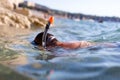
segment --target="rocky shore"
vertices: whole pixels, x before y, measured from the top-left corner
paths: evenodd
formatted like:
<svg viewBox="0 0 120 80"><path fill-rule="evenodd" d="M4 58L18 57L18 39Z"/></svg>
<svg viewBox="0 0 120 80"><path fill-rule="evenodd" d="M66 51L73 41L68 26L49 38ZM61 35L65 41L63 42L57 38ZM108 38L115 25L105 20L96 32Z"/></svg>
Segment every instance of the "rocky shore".
<svg viewBox="0 0 120 80"><path fill-rule="evenodd" d="M47 21L43 18L39 17L41 16L36 16L34 13L33 14L31 10L24 8L22 8L18 7L18 4L22 2L24 2L24 0L1 0L0 3L0 42L1 48L0 46L1 54L5 51L1 51L5 49L9 49L8 43L9 44L13 43L11 44L13 44L17 42L20 43L23 41L17 36L27 35L31 33L32 33L32 32L31 28L36 27L44 27ZM2 63L1 61L0 63Z"/></svg>
<svg viewBox="0 0 120 80"><path fill-rule="evenodd" d="M104 21L119 22L120 22L120 18L118 17L113 16L113 17L104 16L90 15L79 13L74 13L62 11L58 10L52 9L43 5L35 3L24 1L26 2L23 2L18 6L26 8L33 10L36 10L45 14L44 17L45 15L45 17L49 15L53 15L57 17L64 18L72 19L75 20L79 21L80 20L87 20L100 22L100 23Z"/></svg>
<svg viewBox="0 0 120 80"><path fill-rule="evenodd" d="M0 7L0 24L2 24L13 27L20 28L29 28L29 30L32 26L43 27L44 26L46 22L43 18L37 17L34 15L30 15L30 10L22 8L20 8L13 10L9 10L5 8Z"/></svg>

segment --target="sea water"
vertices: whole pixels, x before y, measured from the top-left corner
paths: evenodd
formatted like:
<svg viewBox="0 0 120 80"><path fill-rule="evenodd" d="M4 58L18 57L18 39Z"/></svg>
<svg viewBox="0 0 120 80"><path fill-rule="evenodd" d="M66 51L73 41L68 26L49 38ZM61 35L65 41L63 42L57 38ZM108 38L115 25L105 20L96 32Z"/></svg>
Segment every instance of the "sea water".
<svg viewBox="0 0 120 80"><path fill-rule="evenodd" d="M17 44L13 46L18 50L20 50L24 51L25 55L27 55L29 62L27 65L19 66L17 67L17 71L21 73L21 74L25 74L30 77L34 78L36 80L119 80L120 78L120 47L110 48L99 48L99 47L94 49L90 48L81 48L73 50L55 49L53 50L55 51L50 51L38 50L35 46L31 44L27 45L17 45ZM85 20L77 21L66 19L60 19L56 18L55 20L55 24L50 28L48 32L52 34L60 41L68 42L69 41L79 41L83 40L88 41L101 43L108 42L112 43L116 42L120 42L120 23L112 22L105 22L101 23L94 21ZM42 31L44 31L40 29L36 29L38 30L35 30L34 34L28 35L30 36L25 36L24 39L31 43L37 34Z"/></svg>

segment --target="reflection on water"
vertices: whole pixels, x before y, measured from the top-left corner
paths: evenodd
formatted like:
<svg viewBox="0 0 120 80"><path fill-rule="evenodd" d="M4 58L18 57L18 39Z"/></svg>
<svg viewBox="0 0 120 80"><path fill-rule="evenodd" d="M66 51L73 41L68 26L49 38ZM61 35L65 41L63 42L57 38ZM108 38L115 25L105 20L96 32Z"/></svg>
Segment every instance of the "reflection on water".
<svg viewBox="0 0 120 80"><path fill-rule="evenodd" d="M29 45L22 44L14 45L12 47L18 51L24 51L24 52L28 57L29 62L27 65L19 66L17 67L17 71L23 74L25 73L29 76L34 78L37 80L119 80L120 76L120 59L119 61L120 55L120 49L119 47L113 48L109 48L95 47L79 49L72 50L56 49L52 51L45 51L36 49L34 45L30 44ZM70 20L60 19L56 19L55 27L51 28L50 28L49 32L55 35L56 38L61 41L85 40L93 42L119 42L120 40L120 25L119 23L105 22L101 23L86 21L81 21L77 22ZM35 32L35 33L29 36L26 36L24 39L28 40L30 43L39 32Z"/></svg>

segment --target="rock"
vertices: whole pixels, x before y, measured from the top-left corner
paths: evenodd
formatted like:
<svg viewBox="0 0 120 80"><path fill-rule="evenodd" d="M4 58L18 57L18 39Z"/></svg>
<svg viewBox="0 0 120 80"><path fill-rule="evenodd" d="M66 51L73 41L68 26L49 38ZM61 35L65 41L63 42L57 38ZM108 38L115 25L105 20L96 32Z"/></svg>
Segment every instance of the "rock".
<svg viewBox="0 0 120 80"><path fill-rule="evenodd" d="M40 26L41 27L45 25L46 21L44 19L34 16L27 16L14 12L4 8L0 8L0 24L6 24L6 25L18 28L26 28L30 29L31 27L31 25Z"/></svg>
<svg viewBox="0 0 120 80"><path fill-rule="evenodd" d="M19 3L23 3L25 1L23 0L7 0L9 1L13 4L17 6L18 8Z"/></svg>
<svg viewBox="0 0 120 80"><path fill-rule="evenodd" d="M40 19L32 19L32 22L34 26L44 26L44 24L40 21L38 20Z"/></svg>
<svg viewBox="0 0 120 80"><path fill-rule="evenodd" d="M0 7L5 7L3 8L11 9L11 10L17 7L18 7L19 3L21 3L25 1L23 0L0 0Z"/></svg>
<svg viewBox="0 0 120 80"><path fill-rule="evenodd" d="M6 24L10 26L15 26L13 27L17 26L16 27L26 28L30 28L31 27L31 23L28 18L29 17L23 16L25 15L18 14L14 12L10 11L6 9L0 8L0 21L4 24Z"/></svg>
<svg viewBox="0 0 120 80"><path fill-rule="evenodd" d="M32 25L39 26L41 27L45 25L46 21L43 19L33 14L32 14L31 10L30 10L26 8L19 8L17 7L19 3L25 1L23 0L0 0L0 24L4 24L10 26L18 28L26 28L30 29ZM29 3L29 5L34 6L34 5L35 4ZM14 9L12 8L15 8L15 6L18 8Z"/></svg>
<svg viewBox="0 0 120 80"><path fill-rule="evenodd" d="M32 15L31 11L25 8L18 8L14 10L16 12L23 15L27 16L31 16Z"/></svg>
<svg viewBox="0 0 120 80"><path fill-rule="evenodd" d="M0 0L0 7L3 7L9 9L13 9L14 6L13 5L10 1L11 0Z"/></svg>
<svg viewBox="0 0 120 80"><path fill-rule="evenodd" d="M33 26L45 26L46 22L43 18L37 18L36 16L32 16L29 18L30 20L33 24Z"/></svg>

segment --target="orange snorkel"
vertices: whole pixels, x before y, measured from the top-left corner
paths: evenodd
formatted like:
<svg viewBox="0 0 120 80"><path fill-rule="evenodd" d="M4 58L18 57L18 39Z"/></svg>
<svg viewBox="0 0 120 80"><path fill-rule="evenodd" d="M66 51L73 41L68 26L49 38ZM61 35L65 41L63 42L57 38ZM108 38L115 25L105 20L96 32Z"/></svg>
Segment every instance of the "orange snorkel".
<svg viewBox="0 0 120 80"><path fill-rule="evenodd" d="M50 26L50 24L53 24L54 22L54 17L52 15L49 19L47 24L46 25L42 38L42 44L43 48L47 49L46 48L46 42L47 32Z"/></svg>

